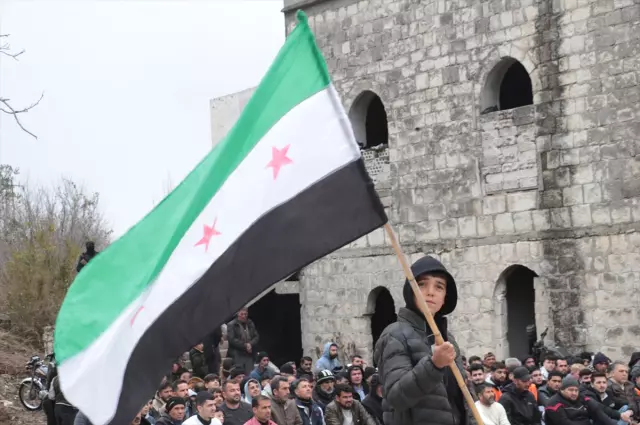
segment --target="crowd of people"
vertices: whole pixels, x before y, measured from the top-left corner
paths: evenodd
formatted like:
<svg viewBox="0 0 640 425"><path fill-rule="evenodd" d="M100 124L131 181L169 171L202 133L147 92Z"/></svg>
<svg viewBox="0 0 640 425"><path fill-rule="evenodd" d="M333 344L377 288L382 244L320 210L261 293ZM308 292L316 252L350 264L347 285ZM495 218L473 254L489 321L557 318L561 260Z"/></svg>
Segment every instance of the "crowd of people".
<svg viewBox="0 0 640 425"><path fill-rule="evenodd" d="M198 344L188 353L189 363L182 357L173 364L172 370L163 380L153 398L146 404L131 424L141 425L397 425L385 423L383 416L383 387L377 369L368 366L361 356L355 354L345 366L339 360L337 343L327 342L321 357L314 364L310 357L302 357L297 363L289 362L277 368L270 361L268 353L258 351L248 364L245 353L237 354L232 350L233 367L220 373L210 373L203 343ZM483 356L462 357L463 369L466 373L468 388L485 425L549 425L582 424L596 425L635 424L640 418L640 353L635 353L629 362L612 361L601 353L583 353L579 356L567 358L548 356L539 364L534 356L497 361L494 354L488 353ZM50 425L88 425L90 421L66 401L54 377L53 386L56 409ZM238 315L241 328L255 330L243 309ZM234 338L233 321L228 327L228 338ZM245 332L247 339L257 336Z"/></svg>
<svg viewBox="0 0 640 425"><path fill-rule="evenodd" d="M397 321L386 328L375 345L374 360L378 368L368 366L361 355L352 355L346 365L340 359L340 348L335 342L327 342L319 359L303 356L298 362L290 361L277 368L271 361L268 353L258 350L260 337L246 309L241 310L231 322L218 329L174 362L171 370L164 378L154 394L132 421L135 425L477 425L449 366L454 364L465 377L466 386L475 401L474 405L485 425L637 425L640 420L640 352L635 352L628 361L613 361L600 352L564 357L548 355L541 359L532 355L521 359L509 358L499 362L493 353L465 358L447 328L446 316L456 308L457 299L455 281L442 264L433 258L426 256L411 265L419 290L445 340L444 344L436 345L408 281L402 290L406 305L399 310ZM53 376L49 400L45 407L49 425L90 425L88 418L72 406L60 391L57 378ZM228 343L228 366L221 362L220 345L225 338Z"/></svg>

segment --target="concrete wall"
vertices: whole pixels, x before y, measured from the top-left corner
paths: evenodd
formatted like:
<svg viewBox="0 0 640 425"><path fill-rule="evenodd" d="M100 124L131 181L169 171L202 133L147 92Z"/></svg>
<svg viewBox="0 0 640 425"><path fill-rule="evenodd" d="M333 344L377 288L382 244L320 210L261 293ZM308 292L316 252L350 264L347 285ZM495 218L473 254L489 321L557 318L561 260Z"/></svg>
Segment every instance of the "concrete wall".
<svg viewBox="0 0 640 425"><path fill-rule="evenodd" d="M631 0L492 1L332 0L312 4L305 9L347 110L359 94L367 89L379 94L387 110L390 136L388 178L376 180L383 191L388 212L406 251L414 257L433 252L448 265L459 283L461 300L451 322L459 341L469 356L493 350L505 357L509 350L506 341L503 270L516 263L536 271L536 319L539 332L550 325L549 339L574 350L601 349L614 358L627 357L640 336L638 305L640 301L640 170L640 50L640 4ZM325 340L336 340L344 346L344 355L356 351L370 355L369 294L378 285L389 286L397 306L403 305L401 293L402 274L382 232L377 231L303 270L301 283L304 352L316 355ZM483 103L491 94L483 90L492 72L506 58L518 60L530 74L535 105L481 115ZM293 11L285 13L288 32L296 25Z"/></svg>
<svg viewBox="0 0 640 425"><path fill-rule="evenodd" d="M238 92L210 100L211 118L211 125L212 143L214 147L231 129L239 117L242 111L253 94L255 87Z"/></svg>

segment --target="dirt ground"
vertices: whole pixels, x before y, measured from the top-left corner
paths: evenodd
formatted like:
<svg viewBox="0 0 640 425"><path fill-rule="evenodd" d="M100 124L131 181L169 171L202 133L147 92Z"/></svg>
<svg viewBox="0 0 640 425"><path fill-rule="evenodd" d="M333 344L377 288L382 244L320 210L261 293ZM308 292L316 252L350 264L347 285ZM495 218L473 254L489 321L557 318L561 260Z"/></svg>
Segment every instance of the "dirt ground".
<svg viewBox="0 0 640 425"><path fill-rule="evenodd" d="M23 408L18 397L18 388L22 377L17 377L9 375L0 375L0 425L46 425L46 420L43 411L30 412Z"/></svg>
<svg viewBox="0 0 640 425"><path fill-rule="evenodd" d="M25 409L20 402L18 396L18 390L20 381L26 377L24 366L31 356L36 354L42 357L42 353L5 331L0 330L0 425L45 425L46 422L43 411L30 412Z"/></svg>

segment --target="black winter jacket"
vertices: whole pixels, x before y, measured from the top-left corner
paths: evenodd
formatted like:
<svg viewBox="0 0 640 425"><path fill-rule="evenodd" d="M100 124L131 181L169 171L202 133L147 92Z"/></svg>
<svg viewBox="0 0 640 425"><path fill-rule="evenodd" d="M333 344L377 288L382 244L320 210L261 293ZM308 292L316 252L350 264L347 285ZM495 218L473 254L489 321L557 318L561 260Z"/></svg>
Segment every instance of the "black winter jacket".
<svg viewBox="0 0 640 425"><path fill-rule="evenodd" d="M532 393L528 391L517 392L514 384L509 384L504 389L499 401L504 407L511 425L540 425L541 421L541 414L538 408L537 403Z"/></svg>
<svg viewBox="0 0 640 425"><path fill-rule="evenodd" d="M620 420L621 415L618 409L614 409L615 402L612 396L607 393L607 397L603 400L594 388L590 385L587 384L580 387L580 397L592 400L600 405L604 413L611 419Z"/></svg>
<svg viewBox="0 0 640 425"><path fill-rule="evenodd" d="M577 401L572 401L564 397L558 392L548 400L549 402L545 409L545 425L615 425L616 421L608 417L596 402L592 400L586 400L580 397Z"/></svg>
<svg viewBox="0 0 640 425"><path fill-rule="evenodd" d="M380 380L383 384L383 398L382 402L384 425L452 425L475 424L465 403L466 410L460 414L457 409L455 414L448 397L445 381L448 374L445 369L439 369L431 361L432 350L430 341L433 337L424 318L408 308L400 308L398 315L398 321L388 326L383 332L376 344L374 357L379 369ZM464 376L459 347L451 335L447 334L448 341L454 345L457 354L456 363Z"/></svg>
<svg viewBox="0 0 640 425"><path fill-rule="evenodd" d="M335 396L335 392L328 394L322 391L319 384L317 384L312 393L312 398L317 405L321 408L324 413L327 405L333 401Z"/></svg>
<svg viewBox="0 0 640 425"><path fill-rule="evenodd" d="M194 348L190 349L190 359L193 371L193 375L203 379L209 372L204 352L202 352Z"/></svg>

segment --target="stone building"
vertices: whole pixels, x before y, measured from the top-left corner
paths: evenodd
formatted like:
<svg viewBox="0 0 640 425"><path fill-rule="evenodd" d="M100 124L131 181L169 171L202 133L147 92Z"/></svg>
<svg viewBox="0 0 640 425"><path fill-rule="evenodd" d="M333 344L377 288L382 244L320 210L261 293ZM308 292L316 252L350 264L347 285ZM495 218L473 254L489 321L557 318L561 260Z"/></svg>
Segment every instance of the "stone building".
<svg viewBox="0 0 640 425"><path fill-rule="evenodd" d="M439 257L458 281L460 300L450 325L466 355L495 352L499 358L527 353L526 326L535 323L539 333L548 328L547 340L574 351L601 350L613 358L627 358L640 339L640 159L640 15L638 0L501 0L479 1L451 0L284 0L286 31L293 29L296 9L305 10L368 161L368 165L406 254L413 258L428 252ZM305 353L317 356L325 340L338 341L346 355L358 352L370 358L373 342L402 304L403 273L381 229L308 267L293 278L301 307L301 343Z"/></svg>

